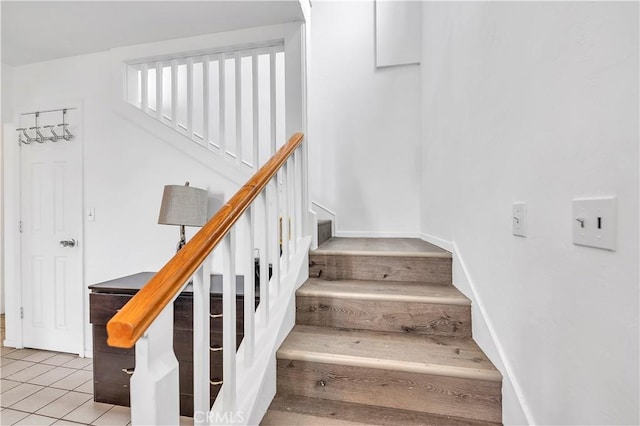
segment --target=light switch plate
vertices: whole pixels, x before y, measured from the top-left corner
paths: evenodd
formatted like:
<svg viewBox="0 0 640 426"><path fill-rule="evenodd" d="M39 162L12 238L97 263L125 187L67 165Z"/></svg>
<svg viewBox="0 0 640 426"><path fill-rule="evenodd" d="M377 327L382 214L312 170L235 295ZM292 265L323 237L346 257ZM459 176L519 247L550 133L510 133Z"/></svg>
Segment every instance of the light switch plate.
<svg viewBox="0 0 640 426"><path fill-rule="evenodd" d="M94 222L95 220L95 208L90 208L88 209L87 210L87 221L90 222Z"/></svg>
<svg viewBox="0 0 640 426"><path fill-rule="evenodd" d="M577 199L573 199L573 244L615 251L616 247L617 224L616 203L616 197L605 197L607 198Z"/></svg>
<svg viewBox="0 0 640 426"><path fill-rule="evenodd" d="M512 231L513 235L518 236L526 237L526 227L527 223L526 207L526 203L514 203L512 207Z"/></svg>

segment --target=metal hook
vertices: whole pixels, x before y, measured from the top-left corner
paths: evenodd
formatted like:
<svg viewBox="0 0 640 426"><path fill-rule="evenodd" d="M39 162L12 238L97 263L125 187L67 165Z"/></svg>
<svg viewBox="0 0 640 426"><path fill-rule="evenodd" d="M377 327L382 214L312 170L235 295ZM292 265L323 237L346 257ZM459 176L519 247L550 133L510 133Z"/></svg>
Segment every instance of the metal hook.
<svg viewBox="0 0 640 426"><path fill-rule="evenodd" d="M51 142L57 142L60 138L61 140L61 136L55 133L54 128L56 126L52 125L45 125L47 126L43 126L43 128L48 128L52 134L52 136L46 139L53 141Z"/></svg>
<svg viewBox="0 0 640 426"><path fill-rule="evenodd" d="M47 138L44 137L40 131L40 127L38 126L28 128L31 130L35 129L37 137L35 139L36 142L40 143L44 143Z"/></svg>
<svg viewBox="0 0 640 426"><path fill-rule="evenodd" d="M67 141L71 140L74 137L68 129L68 123L66 123L65 118L67 113L67 109L62 109L63 115L63 123L58 125L58 127L62 127L63 129L63 139Z"/></svg>
<svg viewBox="0 0 640 426"><path fill-rule="evenodd" d="M26 131L28 129L24 128L18 128L16 129L18 132L22 132L22 134L19 133L19 142L21 142L25 144L31 144L32 140L32 139L28 134ZM22 139L22 136L23 134L26 139Z"/></svg>

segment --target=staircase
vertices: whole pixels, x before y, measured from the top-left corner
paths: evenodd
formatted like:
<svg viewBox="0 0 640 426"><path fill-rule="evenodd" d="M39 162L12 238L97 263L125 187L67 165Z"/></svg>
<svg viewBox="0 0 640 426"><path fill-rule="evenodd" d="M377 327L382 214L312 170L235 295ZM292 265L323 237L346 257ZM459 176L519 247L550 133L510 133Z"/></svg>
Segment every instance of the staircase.
<svg viewBox="0 0 640 426"><path fill-rule="evenodd" d="M419 239L364 239L333 238L310 253L309 280L296 292L296 325L277 352L277 393L262 421L262 425L344 425L367 424L390 425L481 425L501 423L501 375L471 338L470 301L451 284L451 254Z"/></svg>

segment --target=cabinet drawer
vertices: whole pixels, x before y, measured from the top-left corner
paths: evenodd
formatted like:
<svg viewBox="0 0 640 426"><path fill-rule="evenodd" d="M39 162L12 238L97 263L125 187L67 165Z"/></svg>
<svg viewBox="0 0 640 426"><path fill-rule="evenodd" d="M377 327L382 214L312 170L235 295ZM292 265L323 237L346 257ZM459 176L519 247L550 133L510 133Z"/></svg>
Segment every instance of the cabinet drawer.
<svg viewBox="0 0 640 426"><path fill-rule="evenodd" d="M129 385L111 383L107 382L94 381L94 401L125 406L130 406L130 392Z"/></svg>
<svg viewBox="0 0 640 426"><path fill-rule="evenodd" d="M94 357L97 357L99 355L94 355L98 352L105 354L113 354L128 355L133 356L135 353L135 347L131 348L124 348L112 347L107 344L107 338L106 325L102 324L92 325L93 333L93 343ZM108 356L106 355L100 355L103 356Z"/></svg>
<svg viewBox="0 0 640 426"><path fill-rule="evenodd" d="M94 372L94 380L101 383L106 382L116 384L129 386L131 375L124 372L123 369L133 369L135 366L135 357L128 355L109 354L108 356L104 356L94 357L94 364L93 368Z"/></svg>
<svg viewBox="0 0 640 426"><path fill-rule="evenodd" d="M106 324L115 314L119 310L133 297L131 295L100 293L90 293L90 323L95 324Z"/></svg>

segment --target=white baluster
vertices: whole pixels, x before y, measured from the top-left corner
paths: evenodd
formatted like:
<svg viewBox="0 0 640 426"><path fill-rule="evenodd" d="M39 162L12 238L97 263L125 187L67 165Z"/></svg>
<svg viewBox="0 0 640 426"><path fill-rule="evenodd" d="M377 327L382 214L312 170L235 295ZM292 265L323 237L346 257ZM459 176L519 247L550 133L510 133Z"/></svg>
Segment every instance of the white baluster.
<svg viewBox="0 0 640 426"><path fill-rule="evenodd" d="M280 170L280 174L282 193L282 204L281 208L282 226L282 270L285 275L289 272L289 214L288 173L287 162Z"/></svg>
<svg viewBox="0 0 640 426"><path fill-rule="evenodd" d="M223 264L223 383L222 390L224 407L224 411L232 413L235 408L236 398L236 270L235 266L236 244L236 232L233 227L224 238L222 244Z"/></svg>
<svg viewBox="0 0 640 426"><path fill-rule="evenodd" d="M240 54L236 52L235 57L235 105L236 111L235 115L236 121L236 142L235 146L236 162L241 163L243 159L242 150L242 88L241 65L241 61Z"/></svg>
<svg viewBox="0 0 640 426"><path fill-rule="evenodd" d="M179 130L177 115L178 115L178 98L179 100L178 91L178 60L172 60L171 63L171 124L174 130Z"/></svg>
<svg viewBox="0 0 640 426"><path fill-rule="evenodd" d="M268 219L267 230L270 231L270 251L273 270L273 275L271 281L271 285L275 286L275 290L278 294L280 289L281 274L280 261L281 254L280 237L281 239L279 220L279 209L280 199L278 178L277 174L269 183L267 187L268 192L267 197L271 205L267 212L270 217Z"/></svg>
<svg viewBox="0 0 640 426"><path fill-rule="evenodd" d="M131 415L132 425L179 425L179 366L173 350L173 302L170 302L149 327L143 337L138 340L135 347L135 370L130 382Z"/></svg>
<svg viewBox="0 0 640 426"><path fill-rule="evenodd" d="M194 391L194 413L207 413L210 409L210 295L211 273L211 256L210 254L193 277L193 328L194 332L193 343L193 357L194 366L193 371ZM193 416L195 424L207 424L206 415L198 414Z"/></svg>
<svg viewBox="0 0 640 426"><path fill-rule="evenodd" d="M148 103L148 64L144 63L141 69L141 109L146 112L149 112Z"/></svg>
<svg viewBox="0 0 640 426"><path fill-rule="evenodd" d="M268 267L270 260L270 246L269 233L270 227L269 216L269 206L267 194L269 186L268 184L266 189L259 196L264 212L264 248L260 254L260 303L263 327L267 325L269 321L269 312L270 308L269 299L269 290Z"/></svg>
<svg viewBox="0 0 640 426"><path fill-rule="evenodd" d="M225 60L224 55L218 55L219 77L219 140L220 152L224 155L226 151L225 128L225 108L226 110L225 101Z"/></svg>
<svg viewBox="0 0 640 426"><path fill-rule="evenodd" d="M244 216L246 225L245 227L247 235L246 241L247 243L245 256L247 260L247 272L244 279L244 366L248 368L252 365L254 356L255 313L255 278L254 249L255 245L254 238L255 227L254 222L254 218L255 204L252 204L246 211Z"/></svg>
<svg viewBox="0 0 640 426"><path fill-rule="evenodd" d="M275 52L271 52L269 56L270 60L270 139L271 145L270 156L274 155L276 151L276 60L275 62L276 57Z"/></svg>
<svg viewBox="0 0 640 426"><path fill-rule="evenodd" d="M252 55L252 70L253 112L253 165L256 170L260 167L259 155L259 91L258 58L255 52Z"/></svg>
<svg viewBox="0 0 640 426"><path fill-rule="evenodd" d="M288 185L289 197L288 195L289 203L289 234L291 245L290 253L292 256L296 253L297 245L296 225L297 220L296 213L296 176L295 169L296 171L295 156L289 158L286 164L287 169Z"/></svg>
<svg viewBox="0 0 640 426"><path fill-rule="evenodd" d="M210 91L209 70L210 62L209 57L206 55L202 57L203 69L203 129L203 136L204 142L206 147L210 147L210 116Z"/></svg>
<svg viewBox="0 0 640 426"><path fill-rule="evenodd" d="M301 151L299 147L294 153L295 175L294 181L295 185L296 203L297 201L296 208L295 219L296 241L300 239L303 235L302 220L303 210L302 205L303 207L302 180L302 170Z"/></svg>
<svg viewBox="0 0 640 426"><path fill-rule="evenodd" d="M158 120L162 122L163 120L163 68L161 62L157 62L156 65L156 115Z"/></svg>
<svg viewBox="0 0 640 426"><path fill-rule="evenodd" d="M194 64L193 57L188 58L186 63L187 81L187 121L186 125L187 129L187 134L190 139L194 139L193 130L194 101L193 90L193 62Z"/></svg>

